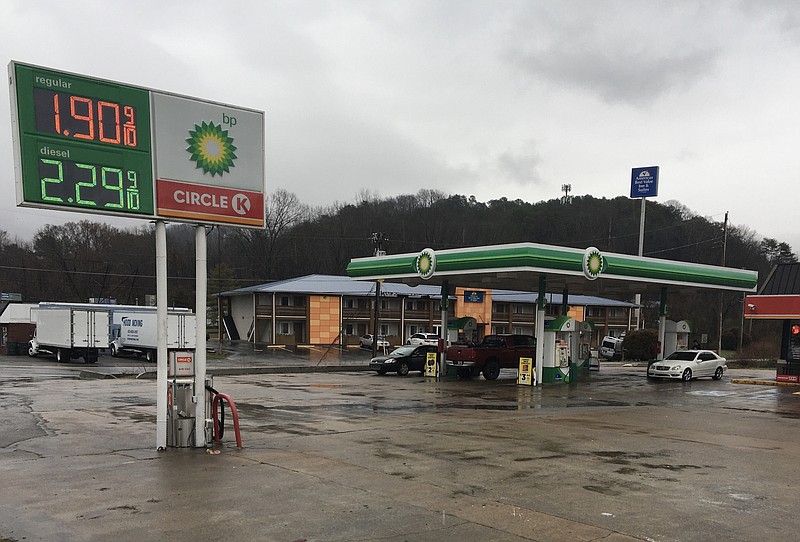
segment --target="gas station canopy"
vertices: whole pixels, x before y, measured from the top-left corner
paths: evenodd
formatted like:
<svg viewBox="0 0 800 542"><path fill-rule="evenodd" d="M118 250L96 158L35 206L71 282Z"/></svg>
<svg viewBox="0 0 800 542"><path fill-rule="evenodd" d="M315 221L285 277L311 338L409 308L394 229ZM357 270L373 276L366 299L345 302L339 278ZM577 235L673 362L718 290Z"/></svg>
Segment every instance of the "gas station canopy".
<svg viewBox="0 0 800 542"><path fill-rule="evenodd" d="M547 290L565 289L574 294L621 298L630 298L636 293L660 293L665 286L672 292L694 292L698 289L756 292L759 273L755 271L605 252L593 247L583 249L528 243L519 243L443 250L424 249L420 252L352 259L347 268L348 276L358 280L388 280L415 285L423 282L438 284L447 281L457 286L481 288L502 288L535 291L539 280L546 278Z"/></svg>

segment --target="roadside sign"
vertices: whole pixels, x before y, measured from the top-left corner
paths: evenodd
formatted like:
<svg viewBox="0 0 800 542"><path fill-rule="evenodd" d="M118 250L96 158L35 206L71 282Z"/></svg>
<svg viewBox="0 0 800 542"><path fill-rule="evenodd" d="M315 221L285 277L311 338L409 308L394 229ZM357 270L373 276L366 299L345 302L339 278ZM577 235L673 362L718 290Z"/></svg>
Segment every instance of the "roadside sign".
<svg viewBox="0 0 800 542"><path fill-rule="evenodd" d="M215 223L261 228L265 226L264 116L263 112L11 61L8 66L9 72L17 204L21 206L143 218L165 218L202 224Z"/></svg>
<svg viewBox="0 0 800 542"><path fill-rule="evenodd" d="M534 368L535 366L532 358L520 357L519 362L518 377L517 382L519 385L536 386L536 374Z"/></svg>
<svg viewBox="0 0 800 542"><path fill-rule="evenodd" d="M648 167L633 168L631 176L631 185L630 198L654 197L658 195L658 186L659 166L652 166Z"/></svg>
<svg viewBox="0 0 800 542"><path fill-rule="evenodd" d="M438 375L437 352L429 352L426 354L425 375L427 377L437 377Z"/></svg>

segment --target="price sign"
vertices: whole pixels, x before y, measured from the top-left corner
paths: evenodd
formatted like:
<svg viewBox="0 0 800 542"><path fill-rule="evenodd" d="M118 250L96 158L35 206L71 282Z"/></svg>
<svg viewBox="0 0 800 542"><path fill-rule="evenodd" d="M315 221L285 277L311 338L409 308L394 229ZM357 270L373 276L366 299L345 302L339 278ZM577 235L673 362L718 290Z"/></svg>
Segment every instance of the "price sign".
<svg viewBox="0 0 800 542"><path fill-rule="evenodd" d="M12 121L14 128L17 175L17 198L20 205L37 207L58 208L95 213L150 217L154 215L153 178L153 163L151 149L150 94L148 90L12 62L8 65L12 89Z"/></svg>
<svg viewBox="0 0 800 542"><path fill-rule="evenodd" d="M265 227L264 112L18 63L13 61L9 63L17 204L22 206L148 218L160 218L206 224L216 223L259 228Z"/></svg>

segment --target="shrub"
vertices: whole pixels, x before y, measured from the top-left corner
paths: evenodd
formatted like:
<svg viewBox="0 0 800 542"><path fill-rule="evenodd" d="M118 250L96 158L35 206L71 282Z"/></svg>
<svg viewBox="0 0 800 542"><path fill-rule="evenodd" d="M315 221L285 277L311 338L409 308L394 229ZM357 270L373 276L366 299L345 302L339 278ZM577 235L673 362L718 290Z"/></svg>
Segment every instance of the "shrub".
<svg viewBox="0 0 800 542"><path fill-rule="evenodd" d="M655 358L658 350L658 335L657 331L651 329L635 330L627 332L623 344L626 359L637 360L650 360Z"/></svg>
<svg viewBox="0 0 800 542"><path fill-rule="evenodd" d="M732 328L725 331L722 336L722 350L737 350L738 348L739 335L740 331L738 328ZM745 332L742 337L742 344L744 348L752 342L750 335Z"/></svg>

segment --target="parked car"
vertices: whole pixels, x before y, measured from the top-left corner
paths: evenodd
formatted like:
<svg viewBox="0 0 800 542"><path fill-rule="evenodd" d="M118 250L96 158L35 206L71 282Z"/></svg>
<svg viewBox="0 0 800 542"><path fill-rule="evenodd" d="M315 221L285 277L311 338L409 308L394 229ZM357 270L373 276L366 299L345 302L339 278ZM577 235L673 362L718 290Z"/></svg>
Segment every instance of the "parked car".
<svg viewBox="0 0 800 542"><path fill-rule="evenodd" d="M685 381L701 377L710 377L716 380L720 380L727 369L726 359L709 350L679 350L669 355L666 359L652 363L648 368L647 378L662 378L681 379Z"/></svg>
<svg viewBox="0 0 800 542"><path fill-rule="evenodd" d="M376 370L378 374L382 375L388 372L395 372L401 376L405 376L411 371L420 371L424 374L427 355L430 352L437 352L437 347L430 345L404 345L397 348L385 356L380 356L373 358L370 362L370 369Z"/></svg>
<svg viewBox="0 0 800 542"><path fill-rule="evenodd" d="M415 333L409 338L408 344L415 345L438 345L438 341L440 337L436 334L432 333Z"/></svg>
<svg viewBox="0 0 800 542"><path fill-rule="evenodd" d="M359 340L360 347L365 348L371 349L373 345L373 334L367 334L360 337ZM377 348L388 348L390 345L388 341L384 336L378 335Z"/></svg>

